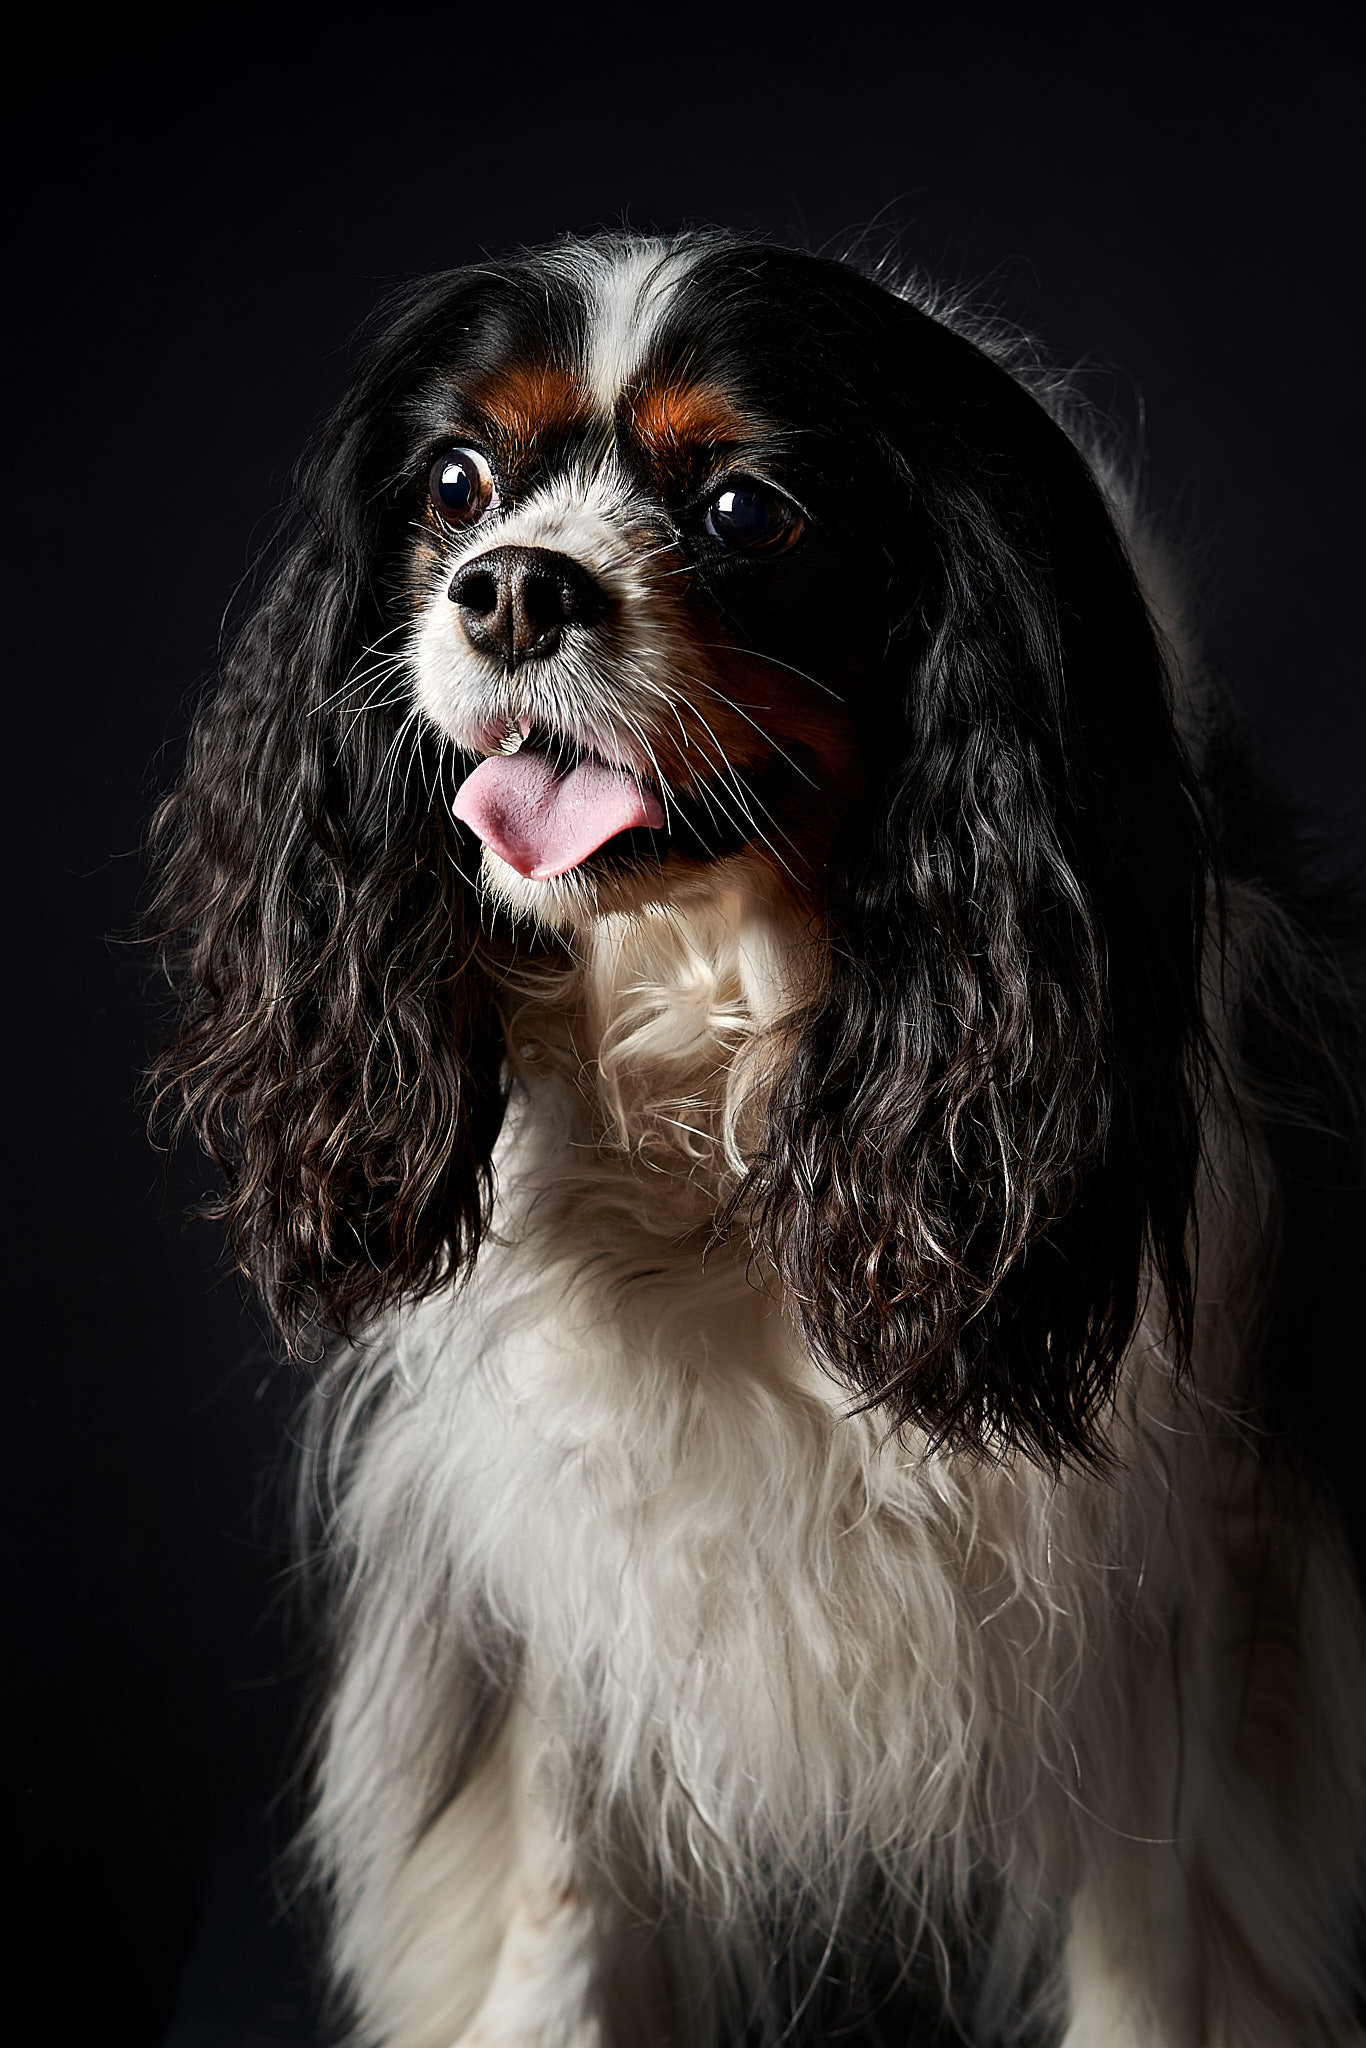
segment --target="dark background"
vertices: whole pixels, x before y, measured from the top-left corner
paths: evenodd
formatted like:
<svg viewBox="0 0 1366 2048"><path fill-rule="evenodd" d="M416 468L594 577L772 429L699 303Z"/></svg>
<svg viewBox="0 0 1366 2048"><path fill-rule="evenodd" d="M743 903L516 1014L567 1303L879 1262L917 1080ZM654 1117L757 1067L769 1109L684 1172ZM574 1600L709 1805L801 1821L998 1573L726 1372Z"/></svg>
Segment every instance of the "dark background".
<svg viewBox="0 0 1366 2048"><path fill-rule="evenodd" d="M261 1821L288 1754L300 1656L282 1626L277 1470L295 1390L219 1268L213 1230L180 1222L207 1175L187 1160L164 1193L135 1092L159 1016L129 931L140 887L139 841L154 792L174 775L194 689L212 669L222 613L269 535L300 445L344 384L350 335L385 289L414 273L601 224L726 223L821 249L871 228L873 245L975 290L1072 365L1140 453L1148 501L1188 551L1207 643L1279 780L1351 854L1366 852L1359 638L1361 435L1357 181L1348 139L1362 104L1346 10L830 8L818 19L783 8L534 11L490 6L209 14L163 34L71 20L9 87L7 210L19 232L8 333L22 348L5 386L13 461L7 494L8 936L7 1243L14 1253L5 1488L21 1641L6 1690L20 1717L8 1746L22 1813L6 1859L19 1913L34 1920L7 1983L33 1987L41 2040L158 2041L191 1936L200 1929L176 2043L289 2040L289 1993L261 1991L272 1936L242 1901L289 1809Z"/></svg>

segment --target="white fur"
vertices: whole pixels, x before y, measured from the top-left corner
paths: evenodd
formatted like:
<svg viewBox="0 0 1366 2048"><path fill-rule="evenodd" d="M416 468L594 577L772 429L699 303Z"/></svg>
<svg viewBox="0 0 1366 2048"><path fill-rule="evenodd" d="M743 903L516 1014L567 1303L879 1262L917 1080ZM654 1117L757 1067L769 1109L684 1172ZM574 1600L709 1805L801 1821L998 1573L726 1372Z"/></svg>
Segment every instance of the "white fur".
<svg viewBox="0 0 1366 2048"><path fill-rule="evenodd" d="M313 1832L337 1902L336 1963L355 1994L365 2037L393 2048L570 2048L713 2039L719 2014L762 1993L766 1958L758 1873L786 1890L818 1933L857 1931L860 1877L881 1870L906 1944L953 1923L984 1878L995 1891L989 1965L961 2014L975 2041L1017 2038L1031 1965L1045 1970L1032 2007L1067 2019L1066 2048L1253 2048L1348 2041L1349 1987L1332 1979L1354 1886L1350 1799L1363 1777L1361 1644L1342 1638L1343 1565L1315 1536L1283 1555L1257 1529L1256 1468L1235 1429L1209 1427L1237 1374L1237 1218L1210 1203L1202 1266L1200 1402L1176 1394L1153 1334L1135 1340L1115 1417L1119 1480L934 1455L845 1410L736 1244L703 1249L729 1146L765 1076L765 1042L802 954L752 870L737 862L718 873L711 905L606 921L582 938L572 982L526 1000L513 1025L523 1076L498 1162L498 1226L471 1286L402 1316L339 1375L318 1458L336 1481L331 1538L352 1561L346 1656L331 1712ZM454 1802L427 1818L453 1724L504 1641L517 1643L514 1715ZM1049 1928L1071 1924L1063 1955L1049 1951Z"/></svg>

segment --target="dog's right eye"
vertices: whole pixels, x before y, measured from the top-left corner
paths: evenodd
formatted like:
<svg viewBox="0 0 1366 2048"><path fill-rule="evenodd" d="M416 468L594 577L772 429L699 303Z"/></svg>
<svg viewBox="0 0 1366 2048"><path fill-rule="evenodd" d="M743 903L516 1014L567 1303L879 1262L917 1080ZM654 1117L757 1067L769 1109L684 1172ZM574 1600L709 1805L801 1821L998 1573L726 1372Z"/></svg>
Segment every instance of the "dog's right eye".
<svg viewBox="0 0 1366 2048"><path fill-rule="evenodd" d="M429 474L429 496L436 513L446 526L467 527L482 518L497 502L496 485L488 461L475 449L461 446L438 457Z"/></svg>

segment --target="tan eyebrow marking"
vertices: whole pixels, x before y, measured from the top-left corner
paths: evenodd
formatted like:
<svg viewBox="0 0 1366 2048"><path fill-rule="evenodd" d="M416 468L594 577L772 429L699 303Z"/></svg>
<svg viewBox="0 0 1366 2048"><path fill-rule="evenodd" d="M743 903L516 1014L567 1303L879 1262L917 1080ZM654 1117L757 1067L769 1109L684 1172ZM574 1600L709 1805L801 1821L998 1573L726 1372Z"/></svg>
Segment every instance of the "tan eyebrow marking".
<svg viewBox="0 0 1366 2048"><path fill-rule="evenodd" d="M535 364L516 364L496 372L470 388L469 397L493 427L513 445L523 445L538 437L563 434L584 423L590 418L590 404L586 392L568 371L552 361Z"/></svg>
<svg viewBox="0 0 1366 2048"><path fill-rule="evenodd" d="M703 383L683 384L648 384L629 394L624 402L632 430L647 452L658 459L685 449L739 443L751 437L752 428L724 393Z"/></svg>

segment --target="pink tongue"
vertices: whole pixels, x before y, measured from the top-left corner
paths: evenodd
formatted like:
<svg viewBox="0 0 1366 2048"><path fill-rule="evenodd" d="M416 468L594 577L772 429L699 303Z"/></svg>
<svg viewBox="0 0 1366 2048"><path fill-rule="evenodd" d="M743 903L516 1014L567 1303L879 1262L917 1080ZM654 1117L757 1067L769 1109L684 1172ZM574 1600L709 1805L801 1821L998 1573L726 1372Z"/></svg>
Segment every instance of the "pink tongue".
<svg viewBox="0 0 1366 2048"><path fill-rule="evenodd" d="M631 774L588 759L563 773L545 752L526 747L513 755L488 757L469 775L456 796L453 811L497 855L526 878L546 879L571 870L613 836L634 826L663 827L666 817L656 794L640 787Z"/></svg>

